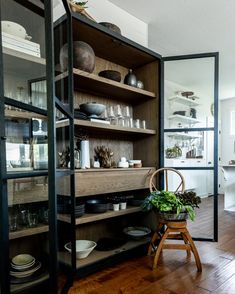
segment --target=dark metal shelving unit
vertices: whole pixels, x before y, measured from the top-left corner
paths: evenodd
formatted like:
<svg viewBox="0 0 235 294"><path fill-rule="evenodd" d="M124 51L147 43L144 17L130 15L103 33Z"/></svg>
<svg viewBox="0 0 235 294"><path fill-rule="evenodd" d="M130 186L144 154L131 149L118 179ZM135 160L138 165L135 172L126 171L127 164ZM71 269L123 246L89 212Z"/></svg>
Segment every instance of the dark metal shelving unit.
<svg viewBox="0 0 235 294"><path fill-rule="evenodd" d="M0 144L1 159L0 164L1 171L0 176L0 240L0 291L2 294L15 293L32 293L32 291L39 290L43 291L47 289L49 293L57 293L57 258L56 254L57 248L56 235L57 229L55 191L55 183L54 179L56 172L56 152L54 138L55 127L54 114L54 74L53 53L52 0L44 1L25 1L11 0L16 3L26 12L33 15L36 14L44 19L45 35L45 50L46 62L45 67L47 86L47 110L42 109L32 105L9 98L4 96L4 70L3 49L2 42L0 42L0 68L1 72L0 77L0 126L1 124L0 133L1 137ZM13 179L48 176L48 200L50 212L49 219L49 266L48 273L44 278L40 278L38 283L34 281L31 285L27 284L21 284L18 291L17 287L10 287L9 264L10 243L9 238L8 203L8 190L7 186L8 180ZM40 115L48 118L48 170L34 170L15 172L7 172L6 165L6 145L5 122L5 105L11 106L35 114L35 116ZM20 117L24 118L24 112L20 112ZM25 118L27 119L27 112L25 112ZM48 290L48 283L50 286L50 290ZM1 9L3 4L1 0ZM40 288L45 285L46 288ZM0 27L0 34L2 32Z"/></svg>

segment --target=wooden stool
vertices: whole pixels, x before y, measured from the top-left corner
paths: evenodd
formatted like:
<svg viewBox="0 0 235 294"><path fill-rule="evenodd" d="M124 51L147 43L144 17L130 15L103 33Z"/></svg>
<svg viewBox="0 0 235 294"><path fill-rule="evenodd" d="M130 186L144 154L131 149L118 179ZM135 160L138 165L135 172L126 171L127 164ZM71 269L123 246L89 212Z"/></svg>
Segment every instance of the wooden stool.
<svg viewBox="0 0 235 294"><path fill-rule="evenodd" d="M197 250L192 238L187 229L187 221L168 221L160 220L157 233L155 232L151 240L148 251L148 255L151 255L152 250L156 251L154 259L153 268L154 269L156 268L159 260L160 255L163 249L170 249L187 250L187 256L190 257L192 251L194 255L196 264L197 265L198 273L202 271L201 261ZM174 244L170 243L166 244L164 243L166 239L172 239L183 240L185 244ZM166 227L165 232L161 236L160 229L165 225ZM159 245L155 246L157 240Z"/></svg>
<svg viewBox="0 0 235 294"><path fill-rule="evenodd" d="M176 221L168 221L160 219L157 229L152 238L148 250L148 255L151 255L153 249L155 252L154 262L153 265L154 270L157 266L160 255L163 249L170 249L187 250L187 256L190 257L192 251L194 255L198 271L200 272L202 271L202 267L199 255L195 245L190 234L187 229L187 224L186 220ZM180 183L175 192L179 192L180 188L183 193L185 189L185 182L182 174L178 171L172 168L161 168L154 172L150 179L149 187L151 192L157 191L154 181L156 175L161 172L165 172L165 181L166 191L168 191L168 172L173 172L177 174L180 178ZM183 240L185 244L176 244L171 243L165 244L166 239L172 239ZM162 235L161 232L165 225L166 229Z"/></svg>

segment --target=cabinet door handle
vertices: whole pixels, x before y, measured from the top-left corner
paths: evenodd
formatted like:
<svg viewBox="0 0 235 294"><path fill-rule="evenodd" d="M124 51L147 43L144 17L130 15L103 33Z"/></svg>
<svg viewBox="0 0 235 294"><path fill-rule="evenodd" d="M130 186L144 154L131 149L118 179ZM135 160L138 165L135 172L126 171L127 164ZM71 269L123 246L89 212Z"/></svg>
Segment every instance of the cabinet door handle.
<svg viewBox="0 0 235 294"><path fill-rule="evenodd" d="M210 162L209 160L208 164L212 164L211 160Z"/></svg>

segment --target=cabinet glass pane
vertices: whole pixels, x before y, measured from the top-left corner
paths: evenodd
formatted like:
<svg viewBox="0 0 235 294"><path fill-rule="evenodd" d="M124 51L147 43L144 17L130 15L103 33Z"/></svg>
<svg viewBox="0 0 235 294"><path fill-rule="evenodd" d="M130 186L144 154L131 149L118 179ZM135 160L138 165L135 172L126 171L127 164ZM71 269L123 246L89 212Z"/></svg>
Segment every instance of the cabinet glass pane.
<svg viewBox="0 0 235 294"><path fill-rule="evenodd" d="M42 116L35 117L37 116L33 113L24 111L18 108L14 108L8 105L6 105L5 113L6 117L5 123L6 143L6 158L7 170L10 172L26 171L35 170L46 170L48 167L47 130L47 120Z"/></svg>
<svg viewBox="0 0 235 294"><path fill-rule="evenodd" d="M46 102L45 87L38 92L40 99L36 100L31 96L30 80L34 79L45 78L46 73L45 48L45 28L44 18L17 3L16 1L9 0L1 2L2 33L3 58L4 78L4 95L24 103L33 105L40 108L46 109ZM43 5L39 0L38 5Z"/></svg>
<svg viewBox="0 0 235 294"><path fill-rule="evenodd" d="M164 137L164 143L165 147L164 152L164 166L169 167L213 167L214 155L214 131L207 131L199 132L195 131L183 132L179 130L179 132L165 132Z"/></svg>
<svg viewBox="0 0 235 294"><path fill-rule="evenodd" d="M214 84L214 58L196 58L194 59L190 59L170 61L166 61L164 66L165 70L164 93L164 105L165 109L164 116L164 129L173 128L188 128L209 127L213 127L214 123L213 122Z"/></svg>

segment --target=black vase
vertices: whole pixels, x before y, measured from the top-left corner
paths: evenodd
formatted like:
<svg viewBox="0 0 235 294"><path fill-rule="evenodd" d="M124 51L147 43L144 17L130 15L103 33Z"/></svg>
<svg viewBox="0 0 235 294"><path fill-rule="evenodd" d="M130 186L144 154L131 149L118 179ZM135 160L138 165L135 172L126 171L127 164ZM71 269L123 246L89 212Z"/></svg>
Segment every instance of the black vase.
<svg viewBox="0 0 235 294"><path fill-rule="evenodd" d="M130 86L137 87L137 80L136 76L132 73L132 69L129 69L129 73L125 76L124 80L124 84L126 84Z"/></svg>

